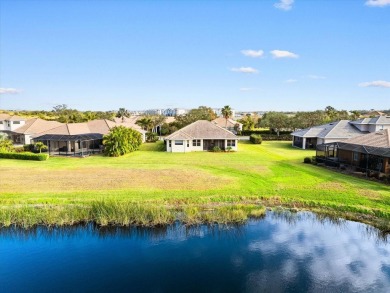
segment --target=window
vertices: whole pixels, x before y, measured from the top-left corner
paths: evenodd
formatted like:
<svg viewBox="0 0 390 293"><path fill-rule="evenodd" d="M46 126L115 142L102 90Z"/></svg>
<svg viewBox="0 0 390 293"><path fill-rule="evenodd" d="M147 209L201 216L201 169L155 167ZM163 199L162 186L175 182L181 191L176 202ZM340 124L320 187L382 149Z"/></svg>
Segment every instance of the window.
<svg viewBox="0 0 390 293"><path fill-rule="evenodd" d="M353 152L353 159L354 161L358 161L359 159L359 153L355 152Z"/></svg>
<svg viewBox="0 0 390 293"><path fill-rule="evenodd" d="M0 121L0 124L3 124L3 121Z"/></svg>
<svg viewBox="0 0 390 293"><path fill-rule="evenodd" d="M188 139L187 144L187 146L188 148L190 143Z"/></svg>
<svg viewBox="0 0 390 293"><path fill-rule="evenodd" d="M235 147L236 145L236 141L234 140L227 140L227 146L230 147Z"/></svg>
<svg viewBox="0 0 390 293"><path fill-rule="evenodd" d="M173 141L169 140L169 147L172 147L172 142Z"/></svg>
<svg viewBox="0 0 390 293"><path fill-rule="evenodd" d="M193 140L193 146L201 146L201 140Z"/></svg>
<svg viewBox="0 0 390 293"><path fill-rule="evenodd" d="M13 124L20 124L20 121L14 121Z"/></svg>
<svg viewBox="0 0 390 293"><path fill-rule="evenodd" d="M175 145L183 145L183 140L176 140L175 143Z"/></svg>

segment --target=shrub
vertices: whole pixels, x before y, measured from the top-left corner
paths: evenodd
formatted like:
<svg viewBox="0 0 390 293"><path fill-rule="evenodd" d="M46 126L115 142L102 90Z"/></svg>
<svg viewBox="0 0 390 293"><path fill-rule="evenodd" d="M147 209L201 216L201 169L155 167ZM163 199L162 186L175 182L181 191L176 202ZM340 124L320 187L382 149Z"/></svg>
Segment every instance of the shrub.
<svg viewBox="0 0 390 293"><path fill-rule="evenodd" d="M5 139L1 139L0 142L0 152L12 152L14 151L14 147L12 141L7 138Z"/></svg>
<svg viewBox="0 0 390 293"><path fill-rule="evenodd" d="M50 155L46 154L42 154L26 153L20 153L4 152L0 152L0 158L9 159L27 160L44 161L48 159Z"/></svg>
<svg viewBox="0 0 390 293"><path fill-rule="evenodd" d="M227 153L228 152L230 152L234 149L230 146L226 148Z"/></svg>
<svg viewBox="0 0 390 293"><path fill-rule="evenodd" d="M312 163L312 159L309 157L305 157L304 159L304 163L307 164L311 164Z"/></svg>
<svg viewBox="0 0 390 293"><path fill-rule="evenodd" d="M29 152L33 152L35 151L35 147L34 144L27 144L23 145L23 147L24 151Z"/></svg>
<svg viewBox="0 0 390 293"><path fill-rule="evenodd" d="M147 132L146 135L146 141L149 142L156 142L158 141L158 137L157 133L151 132Z"/></svg>
<svg viewBox="0 0 390 293"><path fill-rule="evenodd" d="M14 150L15 152L20 153L25 152L24 148L21 146L17 146L19 147L15 147Z"/></svg>
<svg viewBox="0 0 390 293"><path fill-rule="evenodd" d="M137 131L133 129L122 126L117 126L112 128L108 134L103 137L104 155L117 157L137 150L142 143L142 135Z"/></svg>
<svg viewBox="0 0 390 293"><path fill-rule="evenodd" d="M278 135L274 132L270 130L242 130L241 133L241 135L245 136L249 136L253 134L259 134L263 136L266 135L273 135L277 136ZM285 135L290 135L291 133L291 131L280 131L279 134L280 136Z"/></svg>
<svg viewBox="0 0 390 293"><path fill-rule="evenodd" d="M214 152L221 152L222 151L220 147L218 146L214 146L212 150Z"/></svg>
<svg viewBox="0 0 390 293"><path fill-rule="evenodd" d="M254 144L261 144L262 142L262 136L258 134L254 134L250 135L250 141Z"/></svg>

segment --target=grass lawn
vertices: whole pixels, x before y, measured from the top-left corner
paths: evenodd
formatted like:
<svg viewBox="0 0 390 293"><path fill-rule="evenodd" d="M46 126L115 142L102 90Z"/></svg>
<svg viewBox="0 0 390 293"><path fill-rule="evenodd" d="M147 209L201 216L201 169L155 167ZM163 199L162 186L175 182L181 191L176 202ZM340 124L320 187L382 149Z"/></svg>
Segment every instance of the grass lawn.
<svg viewBox="0 0 390 293"><path fill-rule="evenodd" d="M166 210L179 210L186 215L192 215L196 221L203 219L200 211L221 206L282 206L300 209L308 209L371 223L384 229L389 229L390 213L390 190L389 186L345 175L322 168L302 163L304 157L314 155L314 151L302 150L292 148L289 142L265 142L261 145L255 145L243 142L239 144L239 151L234 153L213 153L209 152L179 153L167 153L163 151L164 147L161 143L144 144L141 150L119 158L96 156L85 158L74 158L52 157L47 161L42 162L0 159L1 176L0 183L0 224L7 225L23 221L22 217L25 212L32 217L39 211L45 211L47 217L50 211L56 211L63 219L64 223L71 223L80 220L98 220L81 209L99 209L100 215L107 213L108 207L96 206L97 202L112 203L118 206L154 207L159 215ZM66 214L75 209L82 214L73 218ZM257 214L251 208L249 212L244 212L245 216ZM176 216L168 215L167 219L173 220ZM126 210L129 214L135 210ZM54 218L52 223L59 223ZM115 222L107 219L107 223Z"/></svg>

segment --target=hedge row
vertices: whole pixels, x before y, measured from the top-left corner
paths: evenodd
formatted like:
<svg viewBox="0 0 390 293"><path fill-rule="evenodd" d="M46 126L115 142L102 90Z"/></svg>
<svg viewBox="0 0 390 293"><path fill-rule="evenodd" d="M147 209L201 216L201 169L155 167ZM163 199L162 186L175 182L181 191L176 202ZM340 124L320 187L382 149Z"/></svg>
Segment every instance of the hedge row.
<svg viewBox="0 0 390 293"><path fill-rule="evenodd" d="M263 136L264 135L276 135L273 131L272 133L268 130L242 130L241 133L242 136L249 136L253 134L259 134ZM282 135L287 135L291 134L291 131L280 131L279 134Z"/></svg>
<svg viewBox="0 0 390 293"><path fill-rule="evenodd" d="M250 137L250 141L254 144L261 144L262 142L262 136L258 134L252 134Z"/></svg>
<svg viewBox="0 0 390 293"><path fill-rule="evenodd" d="M5 152L1 152L0 154L0 158L9 159L28 160L44 161L48 159L50 155L46 154L42 154L26 153Z"/></svg>
<svg viewBox="0 0 390 293"><path fill-rule="evenodd" d="M292 136L289 134L281 134L278 136L275 134L270 134L266 135L262 135L263 141L290 141L292 140Z"/></svg>

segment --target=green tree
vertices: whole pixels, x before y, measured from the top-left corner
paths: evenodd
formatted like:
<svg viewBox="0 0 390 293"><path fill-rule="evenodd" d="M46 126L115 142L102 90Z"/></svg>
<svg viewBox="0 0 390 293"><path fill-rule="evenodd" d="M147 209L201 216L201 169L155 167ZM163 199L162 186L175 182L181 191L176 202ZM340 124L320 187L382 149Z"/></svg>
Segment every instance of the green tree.
<svg viewBox="0 0 390 293"><path fill-rule="evenodd" d="M351 118L352 120L356 120L359 119L359 118L361 115L360 111L354 110L352 111L351 112Z"/></svg>
<svg viewBox="0 0 390 293"><path fill-rule="evenodd" d="M119 108L118 112L116 113L116 117L118 118L122 118L122 123L124 120L126 116L127 118L130 117L130 113L124 108Z"/></svg>
<svg viewBox="0 0 390 293"><path fill-rule="evenodd" d="M151 131L153 128L154 123L151 117L149 116L145 116L136 121L136 124L142 127L142 129L147 130L145 131L151 132Z"/></svg>
<svg viewBox="0 0 390 293"><path fill-rule="evenodd" d="M8 135L4 134L0 134L0 152L10 152L14 151L14 147L12 142L8 137Z"/></svg>
<svg viewBox="0 0 390 293"><path fill-rule="evenodd" d="M233 112L230 106L227 105L225 106L221 109L222 116L226 119L226 122L225 127L227 127L227 123L228 119L232 116Z"/></svg>
<svg viewBox="0 0 390 293"><path fill-rule="evenodd" d="M255 128L256 122L252 115L247 114L242 118L238 121L243 124L243 130L253 130Z"/></svg>
<svg viewBox="0 0 390 293"><path fill-rule="evenodd" d="M110 156L117 157L134 151L139 149L139 148L142 143L142 135L137 131L133 129L122 126L117 126L112 128L108 134L103 137L104 153L106 156Z"/></svg>
<svg viewBox="0 0 390 293"><path fill-rule="evenodd" d="M290 128L288 115L285 114L280 112L269 112L264 115L262 120L260 124L263 127L268 127L276 132L279 137L280 130L284 128Z"/></svg>
<svg viewBox="0 0 390 293"><path fill-rule="evenodd" d="M41 142L37 142L36 144L35 142L35 149L39 151L39 154L40 152L41 154L42 150L47 150L48 148L45 144Z"/></svg>

